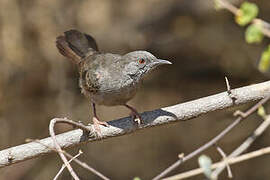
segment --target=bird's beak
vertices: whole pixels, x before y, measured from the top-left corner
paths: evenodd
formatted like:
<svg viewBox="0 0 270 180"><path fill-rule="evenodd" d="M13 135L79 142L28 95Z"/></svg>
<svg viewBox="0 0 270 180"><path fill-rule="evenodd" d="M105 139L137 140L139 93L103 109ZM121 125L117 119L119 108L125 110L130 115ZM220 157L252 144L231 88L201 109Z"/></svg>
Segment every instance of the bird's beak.
<svg viewBox="0 0 270 180"><path fill-rule="evenodd" d="M173 64L169 61L160 59L156 59L149 64L147 69L146 72L147 73L156 68L157 66L167 64Z"/></svg>
<svg viewBox="0 0 270 180"><path fill-rule="evenodd" d="M151 68L154 68L160 65L169 64L173 64L169 61L160 59L157 59L153 61L150 65Z"/></svg>
<svg viewBox="0 0 270 180"><path fill-rule="evenodd" d="M160 65L165 64L173 64L169 61L160 59L157 59L157 63Z"/></svg>

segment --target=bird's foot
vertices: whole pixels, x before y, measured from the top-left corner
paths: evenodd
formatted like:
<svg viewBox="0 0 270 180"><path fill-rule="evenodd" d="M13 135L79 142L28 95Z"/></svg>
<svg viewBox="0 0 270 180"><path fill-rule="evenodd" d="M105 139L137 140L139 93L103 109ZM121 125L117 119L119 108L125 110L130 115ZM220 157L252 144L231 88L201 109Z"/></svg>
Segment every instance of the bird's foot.
<svg viewBox="0 0 270 180"><path fill-rule="evenodd" d="M134 107L133 109L133 107L126 104L125 103L125 107L126 107L131 110L131 113L130 114L134 122L138 125L140 125L144 123L140 115Z"/></svg>
<svg viewBox="0 0 270 180"><path fill-rule="evenodd" d="M136 110L132 110L130 114L130 115L135 123L139 125L143 124L143 121L140 115Z"/></svg>
<svg viewBox="0 0 270 180"><path fill-rule="evenodd" d="M100 121L97 117L93 117L93 123L97 125L102 125L106 127L110 126L109 125L108 123L104 121Z"/></svg>
<svg viewBox="0 0 270 180"><path fill-rule="evenodd" d="M98 136L101 136L101 130L99 126L100 125L107 127L110 125L108 123L104 121L100 121L97 117L93 117L94 132L97 133Z"/></svg>

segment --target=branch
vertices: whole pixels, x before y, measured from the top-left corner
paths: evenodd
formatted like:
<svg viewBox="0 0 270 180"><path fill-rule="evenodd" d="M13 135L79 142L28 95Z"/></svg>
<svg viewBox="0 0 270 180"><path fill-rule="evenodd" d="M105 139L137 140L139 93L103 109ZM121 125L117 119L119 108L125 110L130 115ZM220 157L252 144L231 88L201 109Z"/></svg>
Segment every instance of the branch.
<svg viewBox="0 0 270 180"><path fill-rule="evenodd" d="M216 146L217 150L223 158L224 163L226 164L228 174L228 178L231 178L229 179L233 178L232 172L230 167L227 161L227 156L225 152L218 146L217 147Z"/></svg>
<svg viewBox="0 0 270 180"><path fill-rule="evenodd" d="M253 19L251 23L259 27L260 29L261 27L261 32L266 36L270 38L270 24L267 22L261 19L257 18L256 18L254 19ZM226 0L217 0L218 4L219 3L222 8L226 9L236 16L240 13L240 10L230 2Z"/></svg>
<svg viewBox="0 0 270 180"><path fill-rule="evenodd" d="M270 124L270 116L268 116L254 132L236 149L228 156L227 157L226 161L221 161L212 165L210 169L216 169L213 173L213 179L217 177L220 172L226 167L226 164L233 164L246 160L260 156L270 153L270 147L264 148L253 152L247 153L241 156L237 156L246 150L267 128ZM166 180L178 180L187 178L198 175L203 173L203 169L202 168L198 168L193 170L192 170L176 175L163 179Z"/></svg>
<svg viewBox="0 0 270 180"><path fill-rule="evenodd" d="M243 155L232 158L228 158L227 161L228 164L230 165L234 164L247 160L261 156L268 154L270 154L270 146L248 153L244 154ZM203 169L202 168L198 168L193 170L192 170L176 175L166 178L162 179L165 180L179 180L195 176L203 173ZM225 162L222 161L217 163L216 163L211 166L211 169L214 169L218 167L219 166Z"/></svg>
<svg viewBox="0 0 270 180"><path fill-rule="evenodd" d="M182 158L181 158L174 163L163 171L160 174L153 178L153 180L157 180L160 179L165 176L180 165L186 161L194 157L202 152L215 144L229 132L244 119L250 115L258 109L259 107L270 99L270 96L267 96L267 97L263 99L248 110L244 113L240 111L237 111L237 116L239 116L235 121L228 126L220 133L208 142L190 153L186 156Z"/></svg>
<svg viewBox="0 0 270 180"><path fill-rule="evenodd" d="M54 127L56 123L65 123L73 126L83 130L84 132L88 134L91 133L91 129L90 129L86 126L80 123L74 122L71 120L65 119L67 118L62 119L54 118L56 119L52 119L49 126L50 134L53 140L54 144L56 148L54 149L53 150L57 152L60 156L66 167L70 166L70 169L68 169L73 178L75 179L76 175L66 158L65 155L69 157L82 167L100 177L100 178L105 180L109 180L109 178L108 178L96 170L86 164L75 158L71 156L67 153L61 149L61 148L56 140L55 132L54 131ZM41 144L42 144L39 140L38 142Z"/></svg>
<svg viewBox="0 0 270 180"><path fill-rule="evenodd" d="M55 124L58 122L57 119L52 119L54 120L51 120L49 127L49 131L51 136L54 143L54 145L59 155L67 168L71 175L75 180L79 180L79 178L71 166L69 162L62 151L61 147L60 146L57 141L55 134L54 129Z"/></svg>
<svg viewBox="0 0 270 180"><path fill-rule="evenodd" d="M62 149L63 154L69 158L71 160L72 158L72 161L76 163L83 168L93 173L98 176L102 179L107 180L109 180L109 178L108 178L93 168L91 167L87 164L76 158L75 158L70 154L63 150ZM53 147L51 147L44 144L39 140L35 139L37 140L28 139L25 141L30 142L35 142L42 145L55 152L59 152Z"/></svg>
<svg viewBox="0 0 270 180"><path fill-rule="evenodd" d="M270 123L270 116L267 116L267 117L264 121L253 133L250 137L249 137L236 149L228 156L230 158L238 156L243 153L246 149L248 149L253 142L269 127ZM226 167L226 165L224 165L224 162L213 172L212 177L215 179L217 179L218 175L223 171L224 167Z"/></svg>
<svg viewBox="0 0 270 180"><path fill-rule="evenodd" d="M61 174L64 170L66 166L64 163L61 168L56 175L53 180L57 180ZM68 161L69 164L75 159L80 156L83 152L80 150L78 151L80 152Z"/></svg>
<svg viewBox="0 0 270 180"><path fill-rule="evenodd" d="M187 120L194 118L207 113L250 102L262 99L270 95L270 81L240 88L231 90L231 91L236 99L234 101L229 97L227 92L225 92L176 105L147 112L141 114L144 124L140 125L139 127L135 125L130 117L128 117L108 122L109 127L100 126L101 132L101 136L97 137L93 135L90 136L79 129L60 134L55 137L61 148L66 148L86 142L92 142L98 140L119 136L137 131L146 128ZM52 138L46 138L41 140L42 144L47 145L45 147L39 143L33 142L13 147L0 151L0 168L6 166L23 161L41 156L52 152L52 150L46 147L47 146L53 147L54 144Z"/></svg>

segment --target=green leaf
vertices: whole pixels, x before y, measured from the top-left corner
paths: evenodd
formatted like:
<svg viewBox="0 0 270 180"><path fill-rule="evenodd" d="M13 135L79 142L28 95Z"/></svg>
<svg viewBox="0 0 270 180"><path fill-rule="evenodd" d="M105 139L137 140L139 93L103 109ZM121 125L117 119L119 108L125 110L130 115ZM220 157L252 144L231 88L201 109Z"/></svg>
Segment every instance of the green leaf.
<svg viewBox="0 0 270 180"><path fill-rule="evenodd" d="M269 70L270 66L270 45L268 45L267 49L262 53L261 58L259 62L258 68L261 72L265 72Z"/></svg>
<svg viewBox="0 0 270 180"><path fill-rule="evenodd" d="M134 177L133 180L142 180L138 177Z"/></svg>
<svg viewBox="0 0 270 180"><path fill-rule="evenodd" d="M261 31L261 26L257 24L256 25L252 24L250 25L249 25L245 33L245 38L247 43L260 43L263 39L264 36L262 32Z"/></svg>
<svg viewBox="0 0 270 180"><path fill-rule="evenodd" d="M201 168L202 168L204 173L207 178L211 179L212 171L211 167L212 163L212 161L209 157L205 155L201 155L198 159L199 164Z"/></svg>
<svg viewBox="0 0 270 180"><path fill-rule="evenodd" d="M254 3L244 2L243 4L242 2L241 8L240 6L239 12L236 16L236 21L239 25L244 26L251 22L253 19L257 17L259 10L256 4Z"/></svg>
<svg viewBox="0 0 270 180"><path fill-rule="evenodd" d="M263 118L264 119L265 119L267 115L266 114L265 110L263 106L260 106L258 109L257 114Z"/></svg>

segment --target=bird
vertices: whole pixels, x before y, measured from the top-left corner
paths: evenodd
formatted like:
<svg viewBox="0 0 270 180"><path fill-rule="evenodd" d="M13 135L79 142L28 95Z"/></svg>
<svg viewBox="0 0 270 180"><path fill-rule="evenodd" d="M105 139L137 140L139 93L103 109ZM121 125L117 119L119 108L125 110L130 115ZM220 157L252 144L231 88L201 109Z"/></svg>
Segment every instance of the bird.
<svg viewBox="0 0 270 180"><path fill-rule="evenodd" d="M96 110L96 105L115 106L120 105L124 106L130 110L132 119L139 125L143 123L141 116L135 108L126 103L134 97L144 77L149 74L149 72L157 67L157 66L167 64L172 64L170 61L156 58L154 55L149 52L141 50L129 52L123 55L103 52L99 51L96 41L91 35L81 32L75 29L71 29L56 37L56 47L61 54L72 62L77 65L79 73L79 85L81 89L81 93L88 98L92 105L93 111L93 123L96 131L100 132L99 125L109 126L107 122L99 120Z"/></svg>

